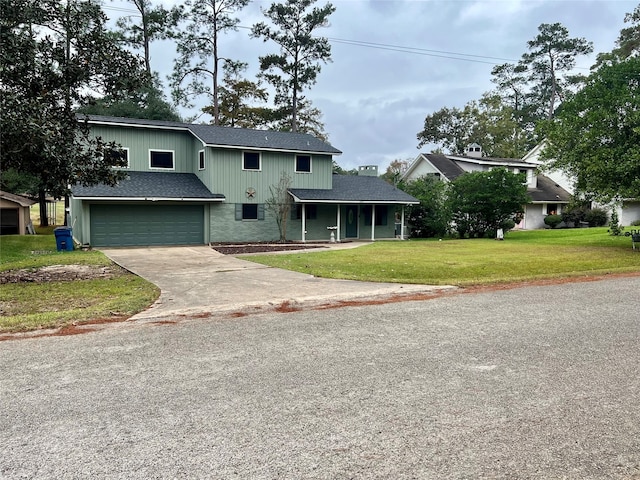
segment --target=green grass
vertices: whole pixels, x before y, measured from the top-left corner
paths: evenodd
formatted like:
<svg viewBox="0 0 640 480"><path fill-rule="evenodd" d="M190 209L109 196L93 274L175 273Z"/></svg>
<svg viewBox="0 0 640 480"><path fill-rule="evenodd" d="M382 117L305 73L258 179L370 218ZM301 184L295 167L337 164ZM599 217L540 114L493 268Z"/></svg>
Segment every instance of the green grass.
<svg viewBox="0 0 640 480"><path fill-rule="evenodd" d="M105 320L132 315L148 307L159 295L158 288L143 279L121 269L100 252L76 250L72 252L57 252L54 235L26 235L24 236L0 236L0 272L21 269L32 269L53 265L82 265L111 266L116 273L112 278L103 279L34 283L6 284L0 285L0 332L26 331L41 328L59 327L72 323L81 323L98 320Z"/></svg>
<svg viewBox="0 0 640 480"><path fill-rule="evenodd" d="M356 249L280 255L259 255L245 258L254 262L311 274L319 277L370 281L462 286L483 285L544 279L631 272L640 272L640 253L632 251L630 237L613 237L607 234L606 228L576 229L510 232L502 242L493 239L439 240L421 240L376 242Z"/></svg>

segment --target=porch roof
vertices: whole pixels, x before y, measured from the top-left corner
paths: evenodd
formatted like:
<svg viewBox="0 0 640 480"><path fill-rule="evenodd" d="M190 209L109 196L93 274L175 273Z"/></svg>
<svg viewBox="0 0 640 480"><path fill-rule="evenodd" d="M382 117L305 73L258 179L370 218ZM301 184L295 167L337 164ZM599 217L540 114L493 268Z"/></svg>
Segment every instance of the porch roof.
<svg viewBox="0 0 640 480"><path fill-rule="evenodd" d="M195 174L190 173L156 172L144 172L132 171L127 173L127 178L121 181L114 187L103 184L88 186L77 185L72 188L73 197L78 199L95 200L172 200L187 201L191 200L200 201L225 201L224 195L210 192Z"/></svg>
<svg viewBox="0 0 640 480"><path fill-rule="evenodd" d="M334 174L332 178L333 189L303 189L293 188L289 190L296 203L344 203L367 204L418 204L419 200L388 183L379 177L369 176L339 175Z"/></svg>

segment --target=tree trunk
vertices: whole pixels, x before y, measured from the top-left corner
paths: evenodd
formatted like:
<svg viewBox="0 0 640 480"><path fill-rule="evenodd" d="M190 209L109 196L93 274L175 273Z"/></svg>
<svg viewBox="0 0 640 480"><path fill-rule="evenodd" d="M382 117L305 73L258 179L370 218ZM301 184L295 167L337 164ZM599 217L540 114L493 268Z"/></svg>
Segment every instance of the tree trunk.
<svg viewBox="0 0 640 480"><path fill-rule="evenodd" d="M49 226L47 210L46 199L46 195L44 189L40 188L39 191L39 200L40 222L40 227L47 227Z"/></svg>

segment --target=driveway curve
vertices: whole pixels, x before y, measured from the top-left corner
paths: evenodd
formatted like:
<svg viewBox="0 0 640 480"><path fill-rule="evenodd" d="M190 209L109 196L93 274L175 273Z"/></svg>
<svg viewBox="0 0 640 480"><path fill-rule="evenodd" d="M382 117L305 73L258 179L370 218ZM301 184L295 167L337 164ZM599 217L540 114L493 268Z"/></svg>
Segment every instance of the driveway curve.
<svg viewBox="0 0 640 480"><path fill-rule="evenodd" d="M181 247L149 247L102 249L100 250L117 264L157 285L161 291L159 299L148 309L134 316L133 320L157 319L179 315L192 316L235 311L247 312L280 308L301 308L306 305L318 305L402 296L435 294L456 287L407 284L364 282L318 278L310 275L262 265L231 256L220 254L208 246L185 246Z"/></svg>

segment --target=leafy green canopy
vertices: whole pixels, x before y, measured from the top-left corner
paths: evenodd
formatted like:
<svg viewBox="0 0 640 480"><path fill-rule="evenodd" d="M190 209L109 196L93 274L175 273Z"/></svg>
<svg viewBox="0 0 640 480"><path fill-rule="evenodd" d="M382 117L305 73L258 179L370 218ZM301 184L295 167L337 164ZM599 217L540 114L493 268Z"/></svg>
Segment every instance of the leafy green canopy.
<svg viewBox="0 0 640 480"><path fill-rule="evenodd" d="M461 238L467 235L481 237L493 232L500 228L508 228L510 223L516 221L520 215L524 213L524 206L531 201L527 193L527 186L524 182L524 175L511 173L504 168L496 168L485 172L470 172L457 177L451 184L448 197L453 223Z"/></svg>
<svg viewBox="0 0 640 480"><path fill-rule="evenodd" d="M122 156L116 145L91 136L86 124L78 121L73 109L87 103L93 96L110 92L114 95L137 88L142 80L142 64L139 58L122 48L115 37L105 30L107 18L95 2L45 0L34 2L27 0L0 0L1 17L0 24L0 86L2 114L0 121L0 159L3 169L12 168L21 174L36 177L42 205L45 193L59 198L69 193L68 185L78 183L88 185L102 182L113 184L119 175L112 167L123 163Z"/></svg>
<svg viewBox="0 0 640 480"><path fill-rule="evenodd" d="M447 183L442 181L437 177L433 175L426 175L407 183L401 182L398 187L413 196L419 200L421 204L410 206L407 211L407 221L410 226L410 230L411 237L418 238L425 238L437 236L444 236L447 232L451 216L447 199Z"/></svg>
<svg viewBox="0 0 640 480"><path fill-rule="evenodd" d="M589 78L584 88L563 103L555 118L541 126L547 140L542 156L550 161L550 167L563 170L576 178L576 187L579 192L590 194L601 200L640 197L640 57L631 57L624 61L601 65Z"/></svg>

